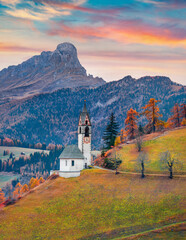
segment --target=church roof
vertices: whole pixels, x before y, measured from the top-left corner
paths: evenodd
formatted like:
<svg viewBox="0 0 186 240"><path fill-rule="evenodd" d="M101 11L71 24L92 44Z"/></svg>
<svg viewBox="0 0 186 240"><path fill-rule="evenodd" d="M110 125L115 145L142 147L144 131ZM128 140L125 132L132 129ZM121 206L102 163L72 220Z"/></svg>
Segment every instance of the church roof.
<svg viewBox="0 0 186 240"><path fill-rule="evenodd" d="M84 159L84 157L82 153L78 147L77 145L68 145L63 151L60 155L59 158L62 159L62 158L65 159Z"/></svg>

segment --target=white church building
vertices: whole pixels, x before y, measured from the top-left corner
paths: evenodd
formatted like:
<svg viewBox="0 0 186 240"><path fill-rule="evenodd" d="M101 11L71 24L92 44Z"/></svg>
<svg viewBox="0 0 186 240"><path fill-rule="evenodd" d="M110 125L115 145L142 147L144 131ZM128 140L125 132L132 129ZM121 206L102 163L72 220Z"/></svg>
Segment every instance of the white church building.
<svg viewBox="0 0 186 240"><path fill-rule="evenodd" d="M60 170L54 170L50 172L50 175L54 173L59 174L59 176L67 178L80 176L80 171L86 168L90 165L91 165L91 123L89 115L87 111L86 104L86 102L84 102L84 107L82 112L80 113L78 127L78 146L76 145L69 145L65 147L65 148L59 157L60 163Z"/></svg>

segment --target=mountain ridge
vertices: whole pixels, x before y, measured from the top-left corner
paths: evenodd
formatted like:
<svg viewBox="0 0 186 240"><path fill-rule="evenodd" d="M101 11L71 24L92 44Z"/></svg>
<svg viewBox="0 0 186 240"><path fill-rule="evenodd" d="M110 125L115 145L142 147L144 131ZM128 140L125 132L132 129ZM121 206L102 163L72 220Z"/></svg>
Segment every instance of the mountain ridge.
<svg viewBox="0 0 186 240"><path fill-rule="evenodd" d="M63 43L58 45L54 51L43 51L40 55L36 55L32 57L18 65L10 66L0 71L0 100L7 99L13 99L25 97L39 93L47 92L51 92L61 88L88 87L96 87L101 85L105 83L105 82L102 78L96 77L95 78L91 75L87 75L85 68L80 64L77 54L77 50L73 44L69 43Z"/></svg>
<svg viewBox="0 0 186 240"><path fill-rule="evenodd" d="M167 77L163 77L159 76L153 77L148 76L138 79L128 76L118 81L109 82L99 87L90 89L89 88L75 89L66 88L57 90L51 93L44 93L35 95L24 99L14 100L8 103L0 105L0 134L9 137L13 137L28 142L33 143L40 142L48 144L48 143L73 144L77 142L77 129L79 113L82 109L85 98L93 127L93 147L99 148L102 144L101 138L111 112L114 112L117 120L119 122L120 128L124 126L124 122L128 109L133 108L140 112L142 107L148 102L151 97L162 101L159 104L160 111L163 115L163 120L167 120L171 113L170 111L176 102L181 103L186 102L186 87L173 82ZM144 125L145 118L141 118L140 122Z"/></svg>

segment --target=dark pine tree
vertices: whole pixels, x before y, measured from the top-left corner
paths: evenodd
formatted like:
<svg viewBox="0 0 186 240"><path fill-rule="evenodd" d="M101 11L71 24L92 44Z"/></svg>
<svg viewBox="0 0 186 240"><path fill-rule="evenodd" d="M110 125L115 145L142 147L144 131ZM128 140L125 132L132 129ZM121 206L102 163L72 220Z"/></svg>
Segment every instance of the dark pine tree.
<svg viewBox="0 0 186 240"><path fill-rule="evenodd" d="M107 126L105 131L104 132L103 139L105 144L105 148L110 150L111 146L114 146L115 140L118 133L119 125L117 122L113 113L111 113L111 115L109 119L109 122Z"/></svg>

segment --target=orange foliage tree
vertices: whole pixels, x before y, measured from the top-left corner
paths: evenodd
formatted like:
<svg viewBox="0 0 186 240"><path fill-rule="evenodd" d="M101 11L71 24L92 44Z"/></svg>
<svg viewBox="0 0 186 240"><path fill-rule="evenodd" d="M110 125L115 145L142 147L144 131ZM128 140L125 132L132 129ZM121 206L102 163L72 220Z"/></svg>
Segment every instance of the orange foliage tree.
<svg viewBox="0 0 186 240"><path fill-rule="evenodd" d="M131 108L127 113L127 117L125 121L125 125L126 125L125 129L128 137L130 139L134 139L135 137L136 132L137 128L137 116L139 115L137 111Z"/></svg>
<svg viewBox="0 0 186 240"><path fill-rule="evenodd" d="M38 179L40 185L42 183L46 181L42 178L44 177L40 177L39 181Z"/></svg>
<svg viewBox="0 0 186 240"><path fill-rule="evenodd" d="M0 189L0 204L4 202L5 200L5 196L1 188Z"/></svg>
<svg viewBox="0 0 186 240"><path fill-rule="evenodd" d="M39 181L38 178L34 178L32 177L29 183L29 188L31 189L39 185Z"/></svg>
<svg viewBox="0 0 186 240"><path fill-rule="evenodd" d="M29 190L29 188L27 184L24 184L21 190L21 192L22 194L28 192Z"/></svg>
<svg viewBox="0 0 186 240"><path fill-rule="evenodd" d="M146 107L142 107L144 110L145 111L141 114L145 115L149 123L148 123L147 127L150 127L150 133L151 131L155 132L156 130L156 126L158 125L159 121L158 117L162 117L162 116L159 112L159 108L160 107L156 106L156 103L160 102L160 100L156 100L153 98L151 98L148 103L148 104L144 106Z"/></svg>
<svg viewBox="0 0 186 240"><path fill-rule="evenodd" d="M118 146L121 142L121 136L117 136L115 140L114 146Z"/></svg>
<svg viewBox="0 0 186 240"><path fill-rule="evenodd" d="M180 127L181 123L180 108L178 104L176 103L172 109L171 111L173 114L168 120L169 126L174 128L175 127Z"/></svg>
<svg viewBox="0 0 186 240"><path fill-rule="evenodd" d="M120 133L120 137L121 143L124 143L126 140L127 136L127 132L123 129L121 129Z"/></svg>
<svg viewBox="0 0 186 240"><path fill-rule="evenodd" d="M182 119L181 125L184 126L186 125L186 104L184 103L180 105L180 115Z"/></svg>

